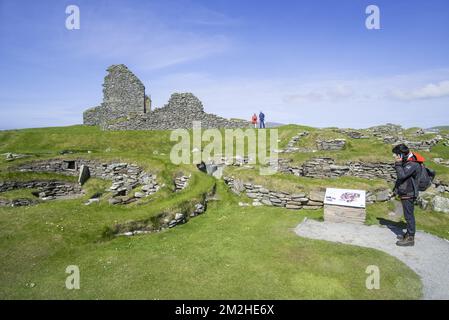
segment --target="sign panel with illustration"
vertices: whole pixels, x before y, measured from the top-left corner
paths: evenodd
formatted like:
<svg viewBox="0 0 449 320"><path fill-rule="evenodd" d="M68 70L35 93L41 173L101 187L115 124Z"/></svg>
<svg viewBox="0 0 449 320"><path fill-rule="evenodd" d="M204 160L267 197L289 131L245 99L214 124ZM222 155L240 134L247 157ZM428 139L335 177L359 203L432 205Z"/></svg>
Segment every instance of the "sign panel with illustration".
<svg viewBox="0 0 449 320"><path fill-rule="evenodd" d="M327 188L324 201L324 204L333 205L344 206L358 208L365 208L366 204L366 192L363 190L338 189L334 188Z"/></svg>

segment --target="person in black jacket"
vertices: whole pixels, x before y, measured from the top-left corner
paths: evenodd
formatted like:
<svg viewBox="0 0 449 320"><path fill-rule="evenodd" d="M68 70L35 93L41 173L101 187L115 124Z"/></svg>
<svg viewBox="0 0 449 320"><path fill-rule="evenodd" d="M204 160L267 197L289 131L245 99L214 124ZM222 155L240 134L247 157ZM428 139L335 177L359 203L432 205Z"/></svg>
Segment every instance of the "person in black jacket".
<svg viewBox="0 0 449 320"><path fill-rule="evenodd" d="M416 229L414 211L414 204L419 194L418 186L420 181L418 181L422 168L415 156L406 145L401 144L392 148L396 158L395 168L397 174L397 178L394 190L395 194L399 196L402 203L404 215L407 225L407 232L402 236L398 237L399 239L396 244L399 246L414 246L414 238Z"/></svg>

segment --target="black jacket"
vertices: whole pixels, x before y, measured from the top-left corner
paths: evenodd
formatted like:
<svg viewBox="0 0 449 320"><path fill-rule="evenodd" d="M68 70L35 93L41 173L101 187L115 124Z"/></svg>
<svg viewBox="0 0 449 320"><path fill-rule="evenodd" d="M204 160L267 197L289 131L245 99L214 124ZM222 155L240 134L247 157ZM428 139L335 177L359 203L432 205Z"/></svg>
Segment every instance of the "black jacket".
<svg viewBox="0 0 449 320"><path fill-rule="evenodd" d="M408 161L406 162L399 162L395 164L396 174L397 172L397 178L395 186L395 192L398 196L408 198L417 198L419 194L418 184L419 184L418 178L421 173L422 167L420 163L413 161Z"/></svg>

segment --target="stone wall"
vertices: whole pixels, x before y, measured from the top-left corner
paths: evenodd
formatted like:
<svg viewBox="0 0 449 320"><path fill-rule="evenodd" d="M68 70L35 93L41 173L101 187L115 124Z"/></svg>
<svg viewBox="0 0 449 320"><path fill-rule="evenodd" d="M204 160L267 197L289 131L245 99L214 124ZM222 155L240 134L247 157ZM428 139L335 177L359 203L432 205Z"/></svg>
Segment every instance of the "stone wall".
<svg viewBox="0 0 449 320"><path fill-rule="evenodd" d="M86 110L83 115L83 123L87 125L99 125L122 118L144 114L146 111L146 103L145 88L142 82L124 65L120 64L111 66L107 69L108 73L104 79L103 88L103 103L99 106Z"/></svg>
<svg viewBox="0 0 449 320"><path fill-rule="evenodd" d="M145 88L142 82L124 65L120 64L121 65L112 65L107 69L108 73L104 80L103 89L103 106L112 113L125 115L130 114L141 114L145 113Z"/></svg>
<svg viewBox="0 0 449 320"><path fill-rule="evenodd" d="M335 129L334 131L339 133L347 135L349 138L354 139L366 139L370 137L364 133L363 132L352 129Z"/></svg>
<svg viewBox="0 0 449 320"><path fill-rule="evenodd" d="M309 135L309 132L307 131L302 131L304 132L299 132L297 135L293 136L289 142L288 143L285 149L280 152L282 152L286 153L299 152L309 152L310 150L302 148L296 147L297 143L303 138Z"/></svg>
<svg viewBox="0 0 449 320"><path fill-rule="evenodd" d="M208 193L202 194L201 200L195 199L189 200L188 203L184 203L182 211L174 212L163 212L155 216L151 219L147 219L143 221L133 221L122 224L116 225L114 227L111 231L114 236L131 236L143 234L147 234L157 232L183 224L187 223L191 219L206 212L208 201L214 198L215 192L215 185Z"/></svg>
<svg viewBox="0 0 449 320"><path fill-rule="evenodd" d="M257 185L237 179L233 177L224 177L225 182L233 192L239 195L243 193L253 200L252 206L258 206L263 205L281 207L297 210L302 209L319 209L323 207L324 203L325 191L312 191L308 193L289 193L277 190L270 190L261 185ZM393 195L389 190L380 190L376 192L367 192L367 202L371 203L389 201Z"/></svg>
<svg viewBox="0 0 449 320"><path fill-rule="evenodd" d="M317 144L318 150L327 151L338 151L343 150L346 145L346 140L344 139L335 139L331 140L317 140Z"/></svg>
<svg viewBox="0 0 449 320"><path fill-rule="evenodd" d="M103 163L95 160L77 159L70 160L52 159L23 164L17 168L21 171L40 172L51 172L73 176L78 176L82 166L89 167L90 176L107 180L112 180L112 186L108 189L112 194L111 204L127 203L136 201L140 196L123 197L131 193L129 192L141 184L142 188L142 196L148 196L158 191L160 188L156 180L156 176L150 173L145 172L137 165L125 163Z"/></svg>
<svg viewBox="0 0 449 320"><path fill-rule="evenodd" d="M155 217L152 221L156 220L158 222L156 224L140 221L142 222L130 222L122 225L118 225L114 228L113 232L115 236L132 236L157 232L167 229L175 227L179 225L187 223L190 219L199 215L205 213L207 205L207 201L203 200L202 202L196 203L190 211L191 212L166 213L162 213Z"/></svg>
<svg viewBox="0 0 449 320"><path fill-rule="evenodd" d="M174 93L170 98L168 104L163 107L151 111L151 99L145 95L145 86L124 64L110 66L107 70L109 74L104 78L103 91L103 102L100 106L88 109L83 114L83 123L86 125L98 125L104 130L168 130L182 128L192 128L192 121L201 121L204 128L247 128L251 127L251 122L242 120L230 120L211 114L204 112L202 102L191 93Z"/></svg>
<svg viewBox="0 0 449 320"><path fill-rule="evenodd" d="M105 118L106 120L105 110L106 109L101 106L97 106L86 110L83 114L83 124L92 126L101 125L102 121L104 121Z"/></svg>
<svg viewBox="0 0 449 320"><path fill-rule="evenodd" d="M38 200L32 199L23 198L19 198L17 199L11 199L13 200L5 199L0 199L0 207L13 207L30 206L38 204L39 202Z"/></svg>
<svg viewBox="0 0 449 320"><path fill-rule="evenodd" d="M188 185L191 175L187 176L183 175L181 176L175 177L174 182L175 188L175 192L181 191L185 189Z"/></svg>
<svg viewBox="0 0 449 320"><path fill-rule="evenodd" d="M438 192L442 193L447 192L449 193L449 184L441 181L438 179L437 178L434 182L435 188L436 188Z"/></svg>
<svg viewBox="0 0 449 320"><path fill-rule="evenodd" d="M342 165L337 165L334 159L330 158L314 158L305 162L300 166L293 166L290 159L279 159L279 169L281 172L293 174L297 176L301 176L313 178L334 178L344 176L350 176L371 179L383 179L390 182L396 180L396 173L393 164L380 162L375 163L361 162L348 162Z"/></svg>
<svg viewBox="0 0 449 320"><path fill-rule="evenodd" d="M82 189L78 184L61 181L53 181L4 181L0 182L0 193L6 192L19 189L36 189L35 195L42 200L49 200L65 198L70 198L82 195ZM10 201L2 201L4 205L19 206L35 204L38 202L34 201L24 201L27 199L15 199Z"/></svg>
<svg viewBox="0 0 449 320"><path fill-rule="evenodd" d="M141 116L129 117L120 121L106 123L101 127L106 130L169 130L181 128L182 129L191 129L194 121L201 121L201 125L203 129L214 128L251 128L250 121L238 120L230 120L211 114L204 112L203 106L200 100L191 93L175 93L171 95L168 104L161 108L158 108Z"/></svg>
<svg viewBox="0 0 449 320"><path fill-rule="evenodd" d="M386 135L399 135L403 133L403 128L399 125L389 123L385 125L381 125L370 128L366 130L374 136L381 137L382 137Z"/></svg>
<svg viewBox="0 0 449 320"><path fill-rule="evenodd" d="M401 137L387 136L383 138L383 141L388 144L395 145L397 145L402 143L406 145L412 150L418 150L430 152L432 147L439 143L439 142L443 140L443 138L439 135L437 135L437 136L429 140L415 141L410 141L405 139Z"/></svg>

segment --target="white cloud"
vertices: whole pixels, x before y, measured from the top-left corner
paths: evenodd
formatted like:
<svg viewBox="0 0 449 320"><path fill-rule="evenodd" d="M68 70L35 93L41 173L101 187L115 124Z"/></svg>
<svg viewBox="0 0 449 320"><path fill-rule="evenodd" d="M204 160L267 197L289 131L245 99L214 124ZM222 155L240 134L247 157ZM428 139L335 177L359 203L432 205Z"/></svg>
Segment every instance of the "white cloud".
<svg viewBox="0 0 449 320"><path fill-rule="evenodd" d="M208 33L191 30L172 23L166 18L161 17L155 12L144 12L127 8L125 12L120 11L118 15L114 10L103 12L93 11L85 13L82 19L82 26L80 30L69 38L64 38L64 45L73 55L90 58L107 59L112 62L138 66L142 70L152 70L171 66L199 59L227 51L231 46L231 41L228 36L218 33Z"/></svg>
<svg viewBox="0 0 449 320"><path fill-rule="evenodd" d="M354 95L353 89L349 85L345 84L336 84L330 87L323 87L316 89L312 91L307 91L299 93L285 95L283 99L285 103L292 104L303 104L324 101L338 101L343 100L349 98Z"/></svg>
<svg viewBox="0 0 449 320"><path fill-rule="evenodd" d="M417 89L411 90L401 90L397 89L390 92L391 96L397 99L404 100L411 100L430 99L446 97L449 97L449 81L441 81L437 83L430 83L424 86Z"/></svg>
<svg viewBox="0 0 449 320"><path fill-rule="evenodd" d="M449 76L449 70L441 71L436 70L431 72L399 75L383 77L366 77L348 76L336 79L332 76L319 80L300 77L257 78L245 77L225 77L202 73L174 73L157 79L147 79L152 83L151 92L153 100L158 107L166 103L171 93L176 92L193 92L203 103L206 111L226 117L232 117L249 118L253 112L264 111L268 121L287 123L299 123L318 126L329 126L366 127L377 124L392 122L410 126L419 126L428 127L441 123L441 119L448 119L449 111L446 107L443 99L433 102L425 107L433 110L425 120L419 113L403 114L403 106L418 110L422 109L424 101L419 99L410 103L396 99L392 100L390 96L384 95L388 90L401 84L412 87L420 83L432 82L431 77L438 78Z"/></svg>

